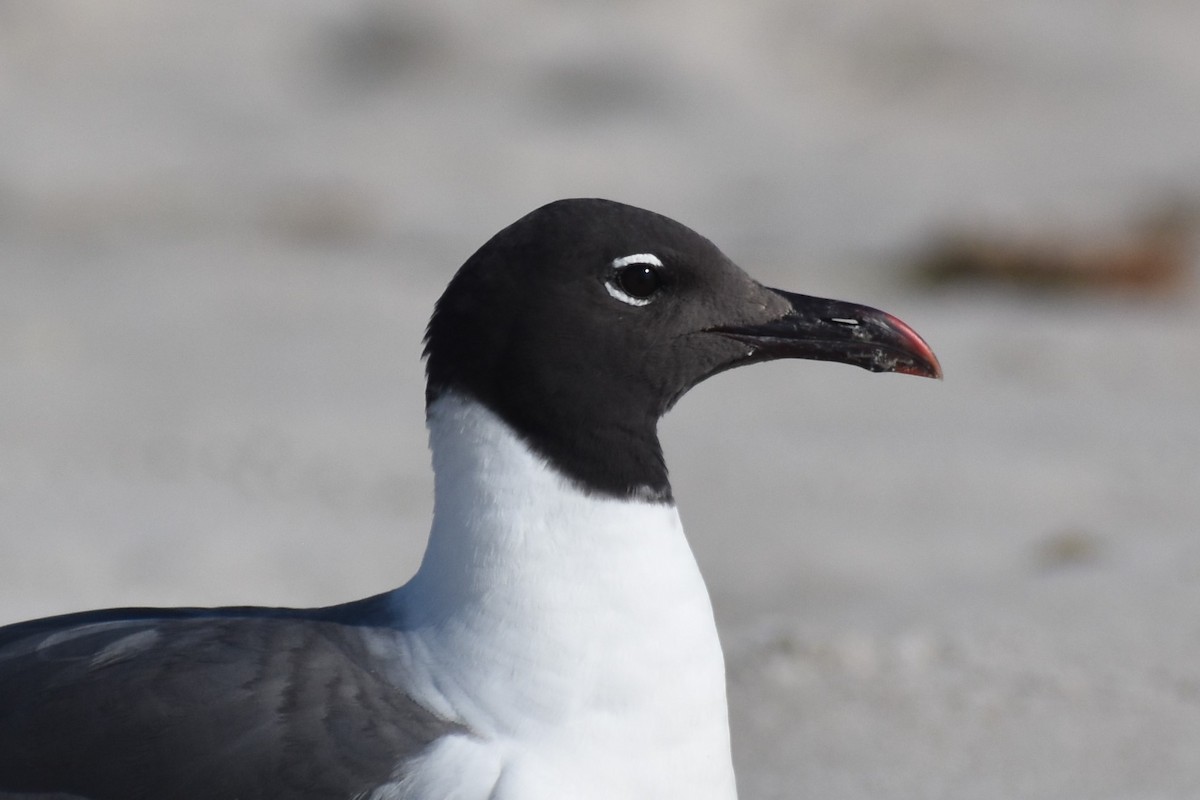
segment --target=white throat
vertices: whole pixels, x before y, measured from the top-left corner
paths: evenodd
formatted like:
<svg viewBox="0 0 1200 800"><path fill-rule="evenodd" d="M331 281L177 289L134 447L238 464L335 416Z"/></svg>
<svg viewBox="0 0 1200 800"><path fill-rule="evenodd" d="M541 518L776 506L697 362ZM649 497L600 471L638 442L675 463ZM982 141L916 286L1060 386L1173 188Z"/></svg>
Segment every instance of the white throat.
<svg viewBox="0 0 1200 800"><path fill-rule="evenodd" d="M435 474L435 512L428 548L417 575L395 595L409 628L410 669L416 673L415 695L438 711L462 722L473 732L480 758L501 769L494 798L690 797L733 798L723 660L707 593L673 505L590 495L563 478L495 415L474 401L446 393L429 407L428 421ZM438 752L430 755L428 780L436 779ZM452 758L464 758L460 742Z"/></svg>

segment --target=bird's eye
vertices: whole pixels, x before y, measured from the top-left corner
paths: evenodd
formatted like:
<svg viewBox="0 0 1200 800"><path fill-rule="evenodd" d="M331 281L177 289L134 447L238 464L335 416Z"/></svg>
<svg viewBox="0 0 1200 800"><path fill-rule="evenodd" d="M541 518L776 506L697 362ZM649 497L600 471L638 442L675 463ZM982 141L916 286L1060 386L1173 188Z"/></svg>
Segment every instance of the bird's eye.
<svg viewBox="0 0 1200 800"><path fill-rule="evenodd" d="M657 268L649 265L630 265L619 271L616 276L617 285L627 294L638 299L647 299L660 288L662 280Z"/></svg>
<svg viewBox="0 0 1200 800"><path fill-rule="evenodd" d="M628 304L636 306L643 306L648 304L663 286L662 262L653 254L638 254L617 259L612 263L613 271L605 286L611 296Z"/></svg>

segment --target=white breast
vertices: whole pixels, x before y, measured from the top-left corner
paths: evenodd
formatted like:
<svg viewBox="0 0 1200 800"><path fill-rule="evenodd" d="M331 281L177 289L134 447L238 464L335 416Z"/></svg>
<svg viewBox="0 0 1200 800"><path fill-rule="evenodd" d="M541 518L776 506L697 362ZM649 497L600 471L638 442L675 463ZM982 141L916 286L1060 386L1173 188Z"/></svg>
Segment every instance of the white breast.
<svg viewBox="0 0 1200 800"><path fill-rule="evenodd" d="M450 718L461 720L473 734L437 742L424 756L397 797L489 797L498 800L689 797L727 800L736 796L730 758L723 660L707 593L673 505L588 496L534 454L501 420L477 404L452 395L437 400L428 415L436 481L435 515L428 549L417 575L393 598L412 627L406 637L401 679L418 699ZM466 781L482 794L453 792Z"/></svg>

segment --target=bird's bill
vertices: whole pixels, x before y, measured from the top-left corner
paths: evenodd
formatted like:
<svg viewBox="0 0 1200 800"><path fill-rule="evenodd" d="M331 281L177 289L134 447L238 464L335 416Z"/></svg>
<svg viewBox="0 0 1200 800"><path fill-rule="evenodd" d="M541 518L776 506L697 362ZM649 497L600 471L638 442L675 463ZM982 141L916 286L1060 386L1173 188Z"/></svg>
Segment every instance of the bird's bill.
<svg viewBox="0 0 1200 800"><path fill-rule="evenodd" d="M789 304L790 310L781 317L764 323L735 326L718 326L710 330L743 343L752 348L746 357L752 361L792 358L832 361L850 364L875 372L892 372L942 379L942 369L930 346L908 325L893 315L867 306L770 289Z"/></svg>

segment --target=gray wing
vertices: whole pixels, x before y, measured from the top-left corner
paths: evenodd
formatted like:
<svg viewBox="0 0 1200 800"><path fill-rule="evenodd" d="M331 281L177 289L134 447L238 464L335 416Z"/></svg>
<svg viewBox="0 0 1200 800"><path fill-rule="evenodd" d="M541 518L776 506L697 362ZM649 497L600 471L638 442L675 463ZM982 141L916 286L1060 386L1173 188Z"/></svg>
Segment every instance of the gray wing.
<svg viewBox="0 0 1200 800"><path fill-rule="evenodd" d="M323 612L231 609L205 612L196 610L93 612L0 628L0 797L72 797L82 800L297 798L353 798L397 776L397 766L458 725L436 717L387 680L373 664L363 642L370 626L342 623Z"/></svg>

